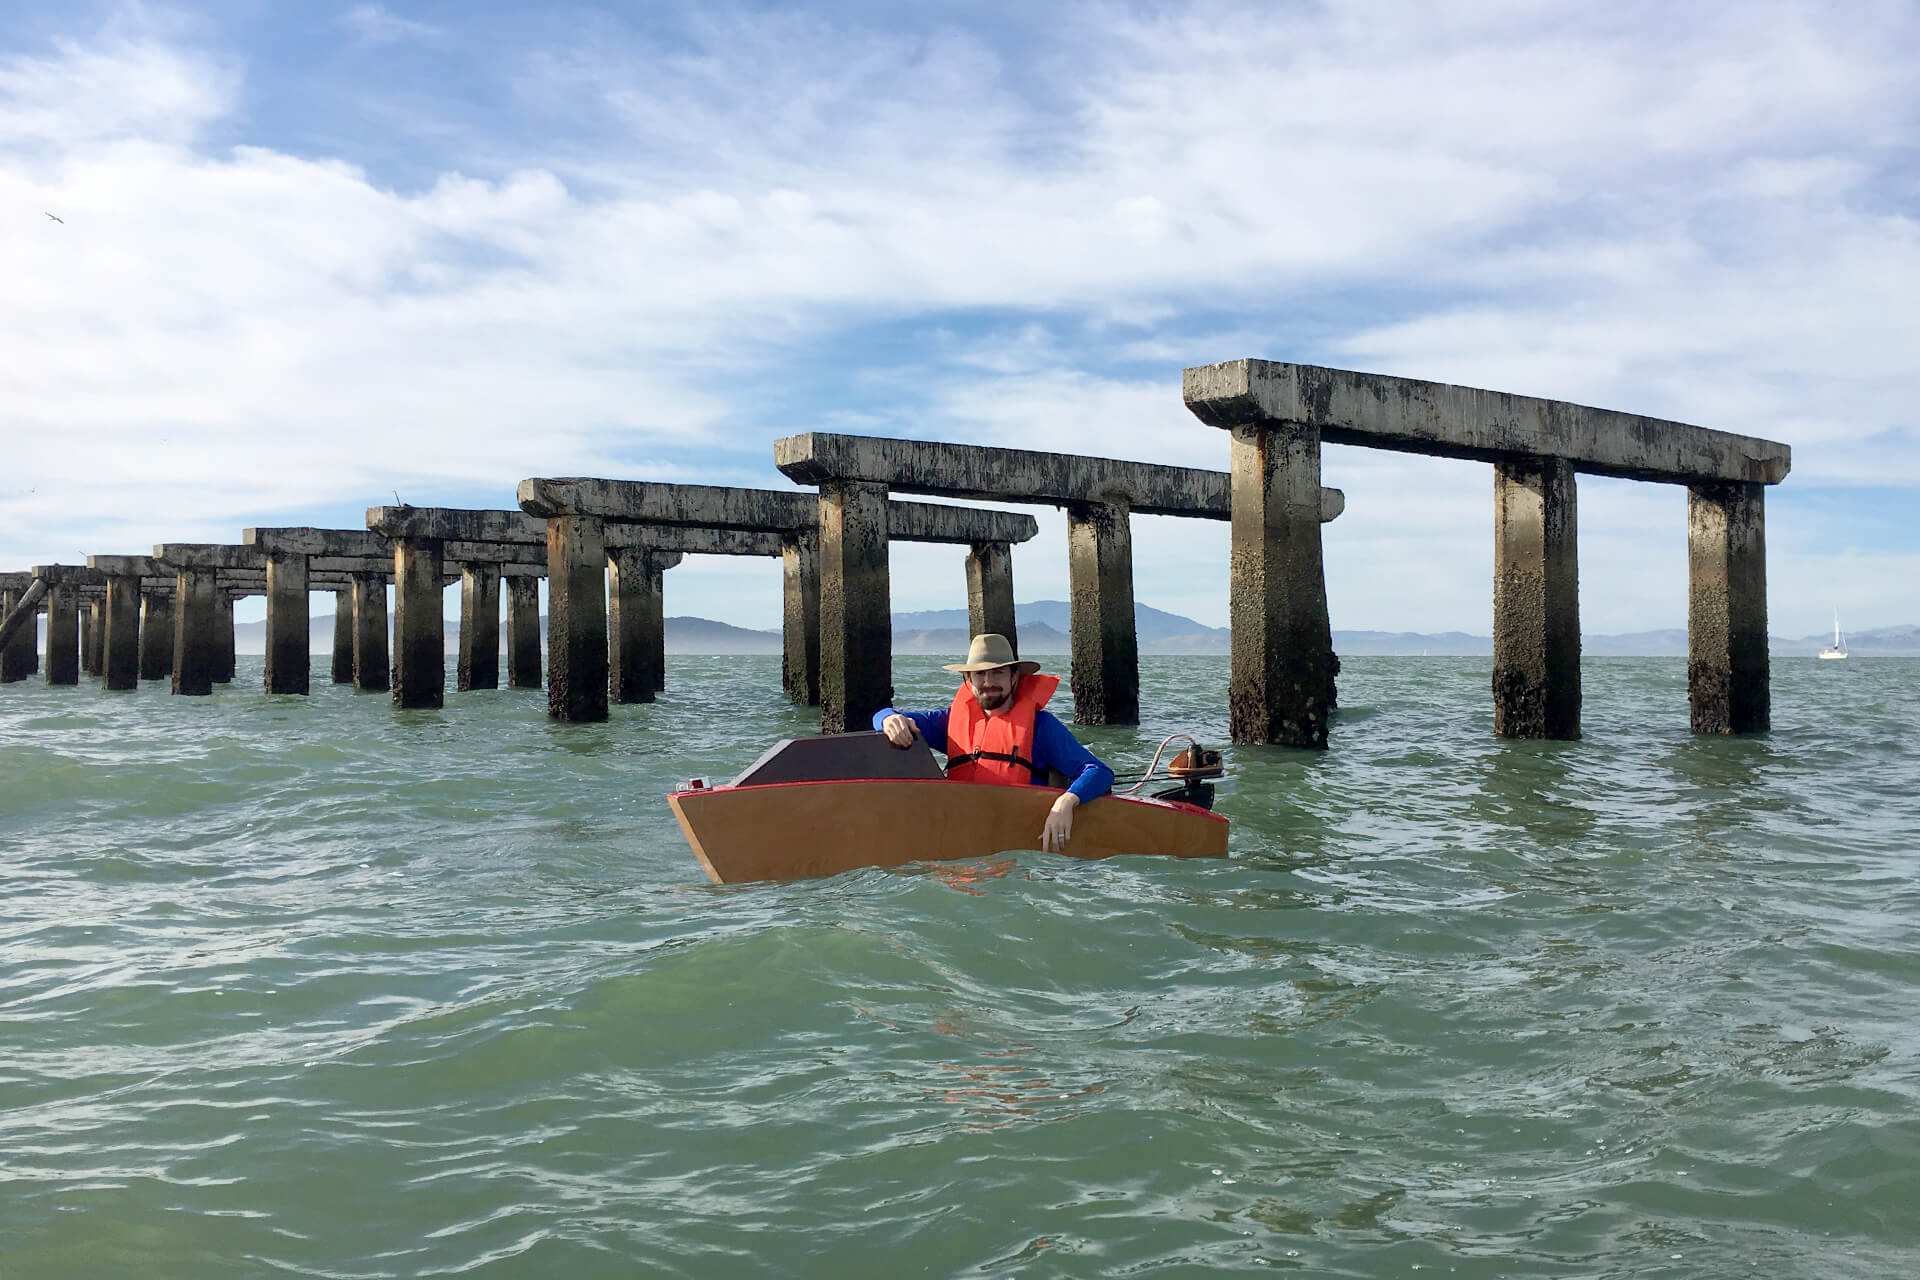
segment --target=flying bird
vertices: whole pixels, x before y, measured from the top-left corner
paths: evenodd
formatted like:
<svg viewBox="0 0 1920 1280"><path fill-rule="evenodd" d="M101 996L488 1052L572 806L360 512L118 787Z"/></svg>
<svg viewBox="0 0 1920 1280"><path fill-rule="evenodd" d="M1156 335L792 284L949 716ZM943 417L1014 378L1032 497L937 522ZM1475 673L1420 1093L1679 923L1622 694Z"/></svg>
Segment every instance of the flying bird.
<svg viewBox="0 0 1920 1280"><path fill-rule="evenodd" d="M49 212L44 215L54 221L63 225L64 225L64 220Z"/></svg>

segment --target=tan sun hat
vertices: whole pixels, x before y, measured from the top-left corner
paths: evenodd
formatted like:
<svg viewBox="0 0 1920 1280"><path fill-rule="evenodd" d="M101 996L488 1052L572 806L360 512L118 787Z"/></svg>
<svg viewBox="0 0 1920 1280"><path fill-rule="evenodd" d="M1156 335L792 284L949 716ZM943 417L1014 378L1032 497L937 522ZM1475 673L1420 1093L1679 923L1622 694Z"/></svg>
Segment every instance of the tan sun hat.
<svg viewBox="0 0 1920 1280"><path fill-rule="evenodd" d="M1019 676L1039 671L1040 663L1033 661L1018 660L1005 636L997 633L984 633L973 637L966 660L961 663L945 665L944 669L954 672L970 673L1011 666Z"/></svg>

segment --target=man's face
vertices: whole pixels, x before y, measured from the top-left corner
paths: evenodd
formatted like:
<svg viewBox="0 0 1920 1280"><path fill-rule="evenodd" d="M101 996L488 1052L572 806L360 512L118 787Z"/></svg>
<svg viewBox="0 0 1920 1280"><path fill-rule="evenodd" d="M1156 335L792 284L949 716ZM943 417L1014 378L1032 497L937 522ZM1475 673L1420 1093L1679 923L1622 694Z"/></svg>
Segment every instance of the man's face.
<svg viewBox="0 0 1920 1280"><path fill-rule="evenodd" d="M1007 666L969 673L968 677L981 709L991 712L1005 704L1012 694L1018 678L1013 667Z"/></svg>

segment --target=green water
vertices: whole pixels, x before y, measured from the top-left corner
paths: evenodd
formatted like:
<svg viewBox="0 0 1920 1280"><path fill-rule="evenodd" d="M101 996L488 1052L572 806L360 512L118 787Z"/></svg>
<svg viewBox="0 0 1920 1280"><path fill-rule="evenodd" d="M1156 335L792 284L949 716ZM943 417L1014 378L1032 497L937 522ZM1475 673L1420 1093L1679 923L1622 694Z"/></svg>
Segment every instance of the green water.
<svg viewBox="0 0 1920 1280"><path fill-rule="evenodd" d="M730 776L771 740L813 728L780 700L777 658L672 659L664 700L590 727L550 723L540 692L451 693L444 712L408 712L316 679L312 698L265 697L257 658L241 660L239 683L206 700L16 683L0 694L0 1277L1179 1275L1292 1268L1308 1275L1831 1277L1911 1275L1920 1259L1920 767L1913 744L1920 662L1776 660L1772 734L1734 741L1690 736L1681 662L1589 660L1581 743L1495 741L1484 659L1348 659L1331 751L1232 750L1218 808L1234 820L1230 859L1078 862L1035 854L784 884L713 887L703 881L661 798L677 779ZM1146 726L1082 734L1115 763L1141 765L1167 731L1224 739L1224 661L1144 659ZM952 680L930 659L897 667L902 703L943 702Z"/></svg>

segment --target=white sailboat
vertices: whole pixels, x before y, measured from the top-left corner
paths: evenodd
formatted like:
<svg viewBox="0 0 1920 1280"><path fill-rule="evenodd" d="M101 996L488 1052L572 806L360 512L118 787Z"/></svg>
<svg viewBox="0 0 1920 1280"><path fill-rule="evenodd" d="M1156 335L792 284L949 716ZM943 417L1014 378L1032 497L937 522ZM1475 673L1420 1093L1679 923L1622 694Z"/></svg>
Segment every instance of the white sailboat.
<svg viewBox="0 0 1920 1280"><path fill-rule="evenodd" d="M1834 617L1834 640L1831 646L1825 647L1819 652L1818 657L1823 660L1846 659L1848 656L1843 633L1841 632L1836 609Z"/></svg>

